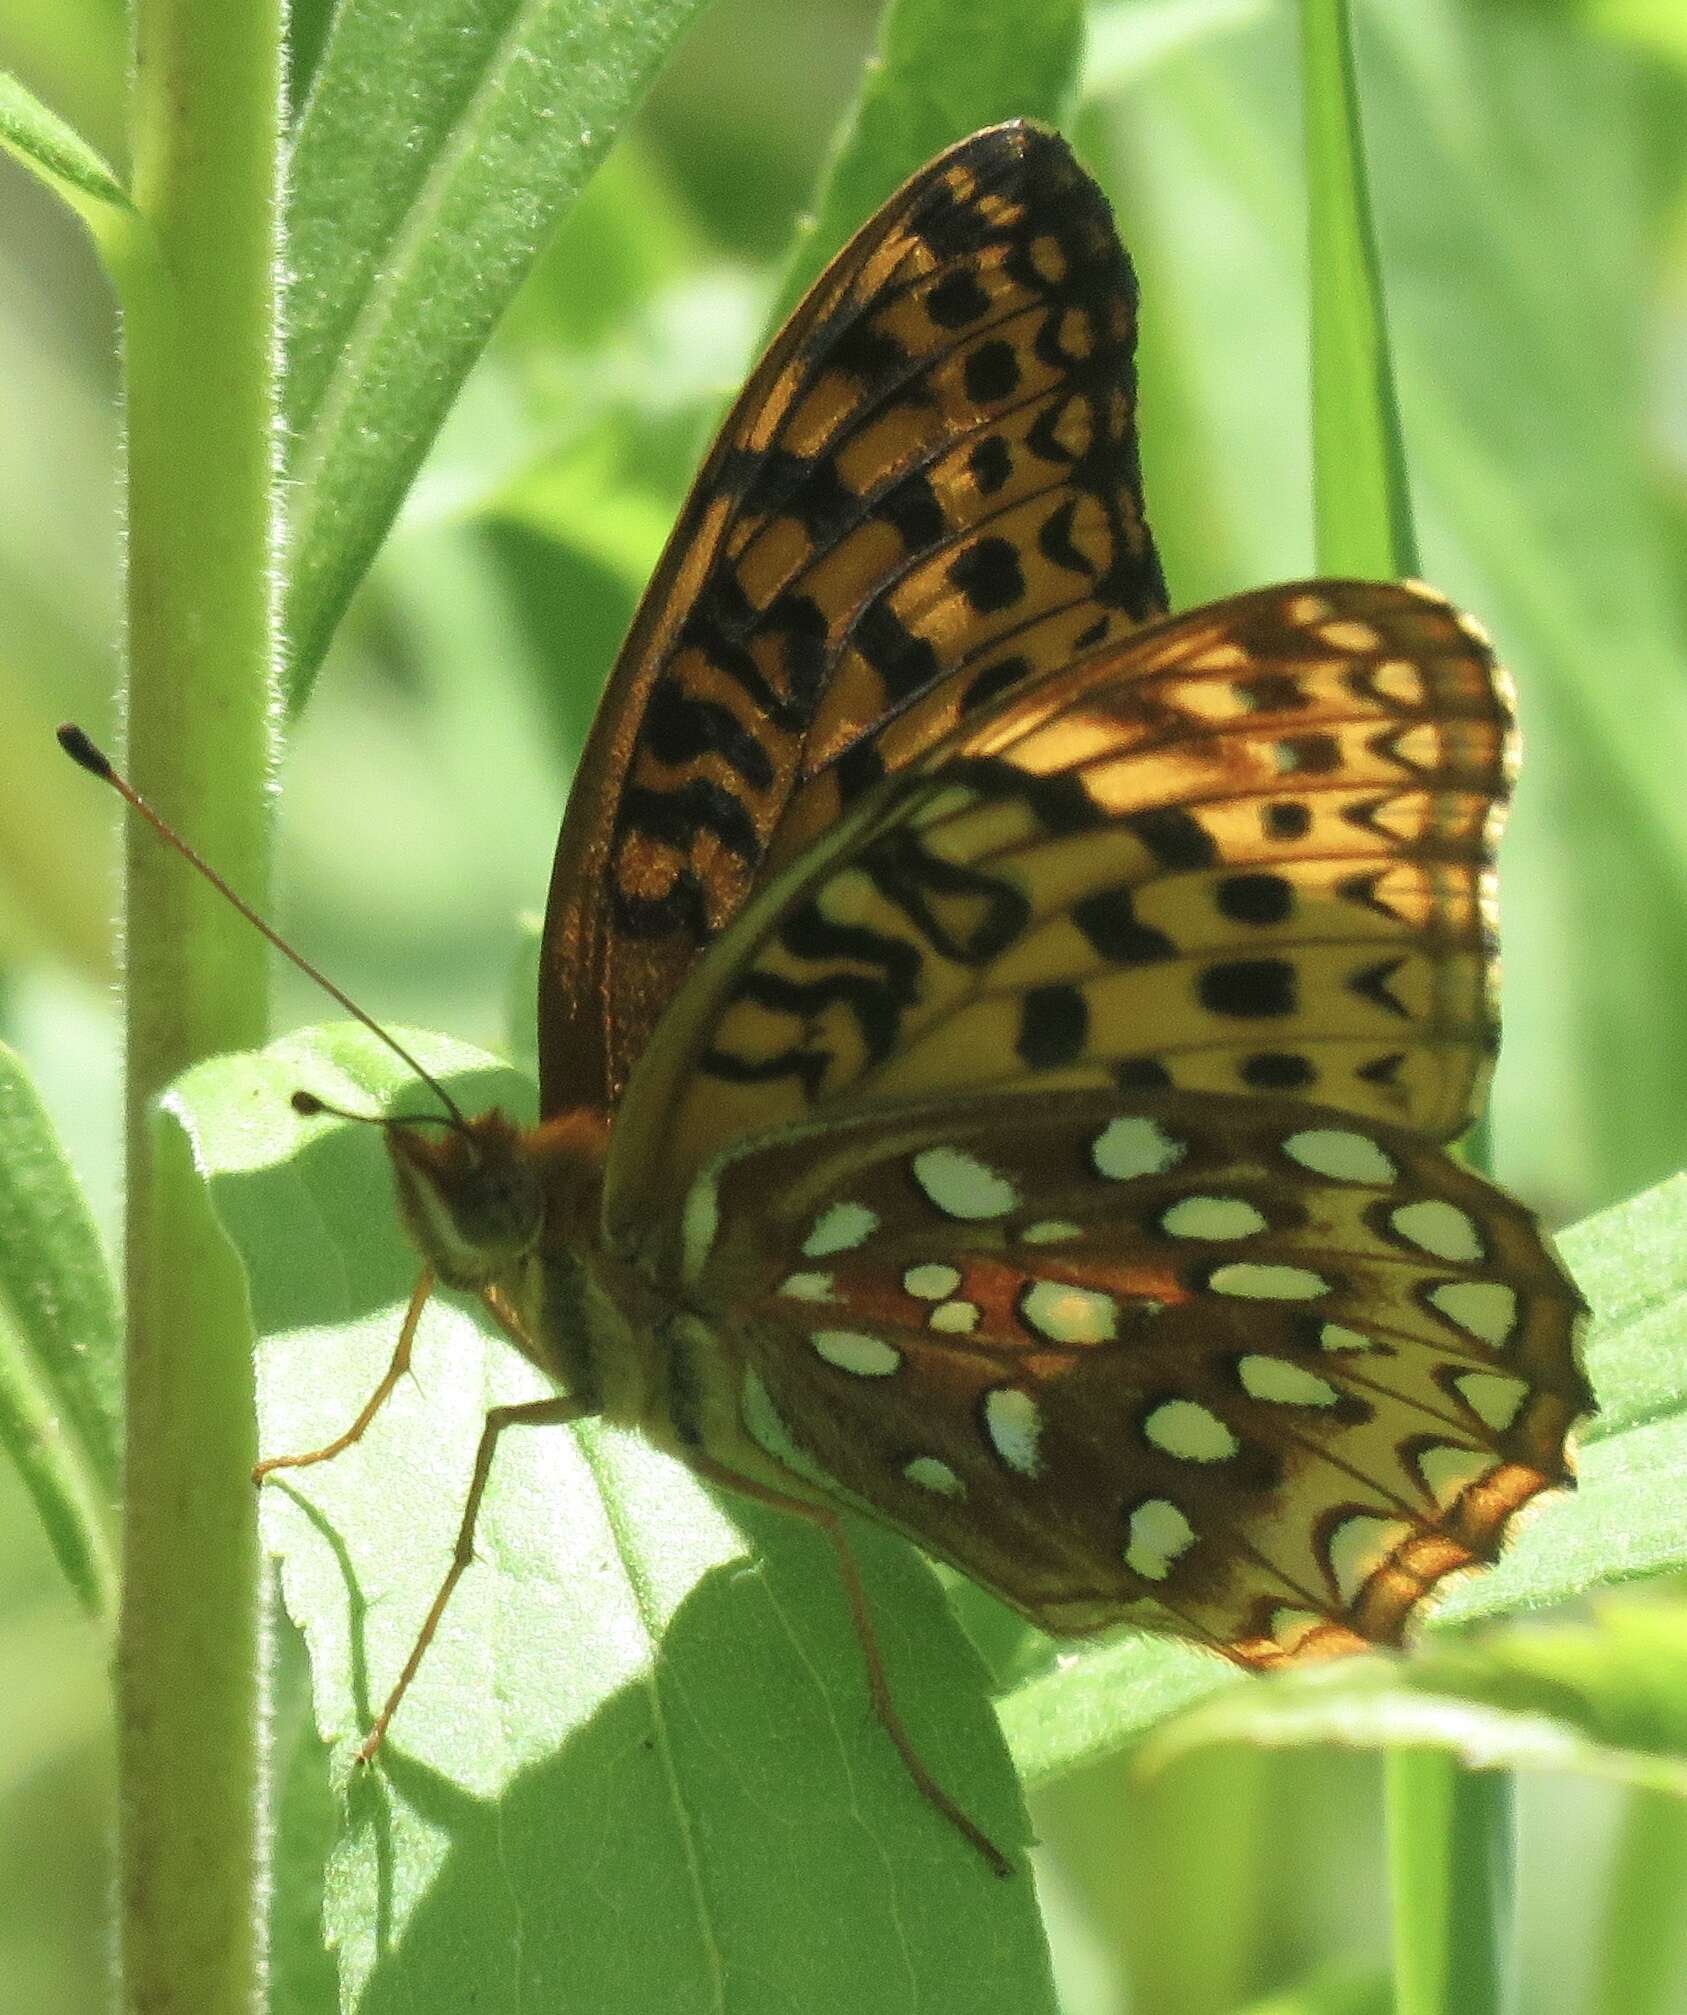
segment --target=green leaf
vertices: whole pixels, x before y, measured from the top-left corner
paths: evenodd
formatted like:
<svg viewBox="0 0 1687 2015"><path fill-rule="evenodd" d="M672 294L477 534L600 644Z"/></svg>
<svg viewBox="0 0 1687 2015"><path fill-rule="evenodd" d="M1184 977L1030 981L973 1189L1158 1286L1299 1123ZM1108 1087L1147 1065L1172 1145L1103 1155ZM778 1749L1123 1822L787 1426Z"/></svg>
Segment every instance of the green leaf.
<svg viewBox="0 0 1687 2015"><path fill-rule="evenodd" d="M1368 185L1346 0L1300 0L1309 243L1316 565L1322 575L1409 579L1419 572Z"/></svg>
<svg viewBox="0 0 1687 2015"><path fill-rule="evenodd" d="M317 1725L335 1747L347 1816L330 1868L327 1914L347 2000L362 2009L548 2006L563 1989L578 2006L858 2010L867 1953L880 2009L1051 2010L1052 1996L1029 1877L1002 1884L917 1796L869 1710L859 1655L827 1548L783 1518L711 1495L633 1434L606 1428L516 1430L499 1446L468 1572L372 1772L352 1773L347 1755L396 1675L446 1566L486 1405L541 1393L538 1374L443 1296L423 1318L414 1367L357 1449L265 1488L264 1529L311 1658ZM287 1100L301 1086L355 1110L424 1110L431 1102L363 1030L334 1027L201 1067L172 1091L222 1222L250 1271L265 1452L315 1447L348 1424L386 1365L418 1263L399 1233L376 1129L296 1118ZM903 1545L865 1530L858 1539L898 1703L931 1767L1006 1848L1023 1845L1026 1823L973 1658L927 1571ZM529 1108L531 1087L473 1052L420 1035L409 1039L466 1104Z"/></svg>
<svg viewBox="0 0 1687 2015"><path fill-rule="evenodd" d="M804 223L781 289L778 318L782 320L827 260L896 187L942 148L981 127L1019 116L1063 124L1075 103L1083 46L1084 8L1080 0L972 0L962 24L952 0L889 0L861 93L840 132L814 215Z"/></svg>
<svg viewBox="0 0 1687 2015"><path fill-rule="evenodd" d="M288 627L302 690L460 385L540 250L705 0L433 0L345 0L314 76L294 154L288 225L291 272L287 412L295 499Z"/></svg>
<svg viewBox="0 0 1687 2015"><path fill-rule="evenodd" d="M85 220L97 227L117 219L132 222L134 215L127 193L108 164L69 124L34 97L14 74L0 71L0 144L72 205Z"/></svg>
<svg viewBox="0 0 1687 2015"><path fill-rule="evenodd" d="M1687 1566L1687 1365L1678 1343L1687 1321L1687 1180L1685 1176L1590 1220L1561 1238L1563 1254L1597 1314L1586 1357L1600 1409L1580 1434L1578 1486L1532 1505L1498 1564L1453 1586L1430 1618L1431 1634L1473 1619L1523 1614L1588 1591ZM1245 1685L1260 1693L1286 1681L1252 1680L1189 1647L1135 1635L1117 1639L1065 1658L1001 1702L1003 1724L1020 1771L1031 1780L1056 1773L1122 1745L1199 1700Z"/></svg>
<svg viewBox="0 0 1687 2015"><path fill-rule="evenodd" d="M1195 1749L1230 1741L1282 1746L1329 1742L1355 1747L1433 1747L1449 1750L1469 1767L1573 1770L1687 1798L1687 1694L1680 1682L1687 1656L1687 1608L1677 1603L1607 1602L1593 1624L1499 1632L1472 1644L1436 1643L1410 1659L1366 1657L1287 1674L1265 1686L1234 1689L1166 1725L1144 1745L1143 1767L1158 1768Z"/></svg>
<svg viewBox="0 0 1687 2015"><path fill-rule="evenodd" d="M0 1222L7 1228L0 1242L0 1432L36 1504L58 1561L84 1607L99 1620L113 1619L117 1584L115 1524L121 1462L121 1364L119 1320L112 1281L88 1208L19 1058L0 1045Z"/></svg>

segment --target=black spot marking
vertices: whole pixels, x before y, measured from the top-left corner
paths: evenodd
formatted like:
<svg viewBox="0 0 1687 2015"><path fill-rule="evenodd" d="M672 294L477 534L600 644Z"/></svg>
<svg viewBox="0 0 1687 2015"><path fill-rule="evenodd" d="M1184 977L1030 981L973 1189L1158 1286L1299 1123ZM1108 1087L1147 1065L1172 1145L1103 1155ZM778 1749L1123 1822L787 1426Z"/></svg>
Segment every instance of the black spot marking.
<svg viewBox="0 0 1687 2015"><path fill-rule="evenodd" d="M1284 1459L1279 1452L1263 1444L1245 1441L1239 1453L1230 1459L1228 1475L1240 1487L1259 1494L1271 1494L1281 1489L1286 1475Z"/></svg>
<svg viewBox="0 0 1687 2015"><path fill-rule="evenodd" d="M882 756L871 742L863 740L853 744L836 759L833 768L841 805L847 806L880 781L887 772Z"/></svg>
<svg viewBox="0 0 1687 2015"><path fill-rule="evenodd" d="M1390 1089L1396 1089L1398 1074L1406 1059L1404 1052L1391 1052L1380 1056L1356 1069L1355 1075L1363 1081Z"/></svg>
<svg viewBox="0 0 1687 2015"><path fill-rule="evenodd" d="M1073 651L1085 651L1104 641L1111 631L1112 620L1108 615L1103 615L1073 638Z"/></svg>
<svg viewBox="0 0 1687 2015"><path fill-rule="evenodd" d="M708 778L692 776L676 787L661 791L634 785L625 789L617 812L617 834L637 833L685 855L700 834L707 831L743 863L753 866L760 857L761 843L753 818L738 799Z"/></svg>
<svg viewBox="0 0 1687 2015"><path fill-rule="evenodd" d="M1019 1033L1016 1046L1018 1055L1032 1069L1055 1069L1074 1062L1082 1052L1088 1035L1089 1009L1082 991L1074 985L1050 984L1030 990L1023 998Z"/></svg>
<svg viewBox="0 0 1687 2015"><path fill-rule="evenodd" d="M1351 1427L1368 1424L1375 1416L1375 1407L1356 1393L1342 1392L1333 1405L1325 1409L1329 1417L1343 1425Z"/></svg>
<svg viewBox="0 0 1687 2015"><path fill-rule="evenodd" d="M959 199L945 177L938 177L921 190L918 204L907 219L907 229L925 243L939 264L946 264L978 251L988 242L991 227L975 201Z"/></svg>
<svg viewBox="0 0 1687 2015"><path fill-rule="evenodd" d="M1079 900L1071 909L1072 920L1095 950L1108 961L1129 966L1165 961L1177 957L1177 946L1161 931L1140 921L1135 915L1133 890L1122 886L1100 891Z"/></svg>
<svg viewBox="0 0 1687 2015"><path fill-rule="evenodd" d="M1241 1019L1272 1018L1294 1014L1297 1006L1296 972L1292 963L1282 959L1232 960L1207 967L1200 973L1197 986L1200 1002L1210 1013Z"/></svg>
<svg viewBox="0 0 1687 2015"><path fill-rule="evenodd" d="M640 730L640 747L665 765L677 766L715 754L753 789L764 790L772 784L774 773L770 757L752 732L746 730L729 709L714 702L690 698L675 681L657 681Z"/></svg>
<svg viewBox="0 0 1687 2015"><path fill-rule="evenodd" d="M1252 711L1292 711L1304 705L1304 697L1296 678L1286 674L1263 674L1237 681L1233 688L1238 700Z"/></svg>
<svg viewBox="0 0 1687 2015"><path fill-rule="evenodd" d="M984 318L990 311L991 299L970 268L962 267L946 275L929 290L925 297L926 310L932 322L945 329L959 329Z"/></svg>
<svg viewBox="0 0 1687 2015"><path fill-rule="evenodd" d="M977 869L943 860L923 850L918 835L904 828L891 828L864 850L859 860L880 893L902 910L941 955L962 964L979 965L999 955L1023 930L1030 916L1030 901L1017 887Z"/></svg>
<svg viewBox="0 0 1687 2015"><path fill-rule="evenodd" d="M773 447L765 452L758 467L745 485L744 504L749 513L771 517L786 515L796 520L816 545L830 545L860 513L860 499L843 484L836 460L830 455L809 457Z"/></svg>
<svg viewBox="0 0 1687 2015"><path fill-rule="evenodd" d="M825 917L813 897L798 904L779 926L779 942L792 959L805 962L844 961L881 969L886 997L898 1007L909 1005L917 998L921 959L917 948L902 939L856 924L840 924ZM746 980L759 976L753 971Z"/></svg>
<svg viewBox="0 0 1687 2015"><path fill-rule="evenodd" d="M764 455L733 442L724 442L719 447L712 481L721 494L741 497L762 467Z"/></svg>
<svg viewBox="0 0 1687 2015"><path fill-rule="evenodd" d="M983 667L970 681L959 700L958 710L963 716L974 711L1027 676L1032 669L1027 659L1015 653Z"/></svg>
<svg viewBox="0 0 1687 2015"><path fill-rule="evenodd" d="M659 897L629 894L617 884L613 887L611 900L618 928L627 936L646 941L679 933L698 945L706 943L713 930L702 886L690 867L679 869L671 886Z"/></svg>
<svg viewBox="0 0 1687 2015"><path fill-rule="evenodd" d="M1378 893L1387 871L1371 870L1349 876L1336 883L1334 892L1338 897L1381 916L1394 925L1411 920Z"/></svg>
<svg viewBox="0 0 1687 2015"><path fill-rule="evenodd" d="M1079 778L1070 774L1037 775L996 757L958 759L941 773L945 780L967 785L989 800L1018 799L1025 801L1050 837L1061 837L1109 825L1109 815L1092 799Z"/></svg>
<svg viewBox="0 0 1687 2015"><path fill-rule="evenodd" d="M694 648L714 667L734 677L756 703L765 706L774 698L743 640L761 618L761 612L752 605L731 567L721 566L712 571L682 625L677 642L681 648Z"/></svg>
<svg viewBox="0 0 1687 2015"><path fill-rule="evenodd" d="M936 652L928 639L910 633L888 601L880 599L868 604L854 625L850 639L871 668L879 675L892 702L908 698L932 682L938 671Z"/></svg>
<svg viewBox="0 0 1687 2015"><path fill-rule="evenodd" d="M1149 1056L1138 1056L1123 1059L1115 1066L1114 1075L1118 1088L1124 1093L1141 1093L1167 1090L1173 1088L1173 1080L1168 1069L1159 1059Z"/></svg>
<svg viewBox="0 0 1687 2015"><path fill-rule="evenodd" d="M1239 1067L1238 1075L1249 1088L1264 1091L1293 1091L1302 1089L1316 1081L1316 1070L1308 1058L1292 1052L1260 1052L1247 1057Z"/></svg>
<svg viewBox="0 0 1687 2015"><path fill-rule="evenodd" d="M968 468L981 495L991 496L1008 481L1012 473L1013 461L1011 448L1000 436L990 435L977 442L968 456Z"/></svg>
<svg viewBox="0 0 1687 2015"><path fill-rule="evenodd" d="M957 555L946 573L950 583L963 595L975 614L991 614L1013 607L1025 594L1025 582L1017 549L1005 537L983 537Z"/></svg>
<svg viewBox="0 0 1687 2015"><path fill-rule="evenodd" d="M784 592L766 610L761 625L764 636L780 639L787 692L785 697L775 696L768 710L776 724L792 733L803 733L810 724L831 663L826 618L810 597Z"/></svg>
<svg viewBox="0 0 1687 2015"><path fill-rule="evenodd" d="M1380 961L1351 975L1345 983L1351 992L1399 1018L1410 1020L1412 1010L1390 989L1389 982L1408 962L1404 955Z"/></svg>
<svg viewBox="0 0 1687 2015"><path fill-rule="evenodd" d="M1215 903L1220 914L1232 921L1255 926L1278 925L1290 916L1293 906L1293 888L1286 878L1272 873L1248 873L1226 877L1215 889Z"/></svg>
<svg viewBox="0 0 1687 2015"><path fill-rule="evenodd" d="M1330 774L1341 766L1341 747L1336 737L1326 734L1314 734L1305 736L1285 738L1277 744L1279 766L1285 771L1297 774Z"/></svg>
<svg viewBox="0 0 1687 2015"><path fill-rule="evenodd" d="M832 333L825 346L823 360L826 367L846 374L865 386L881 384L903 372L912 360L903 344L863 315Z"/></svg>
<svg viewBox="0 0 1687 2015"><path fill-rule="evenodd" d="M1042 556L1061 569L1086 577L1093 575L1096 570L1092 563L1073 541L1071 531L1079 507L1077 499L1068 498L1059 505L1042 524L1037 535L1037 546Z"/></svg>
<svg viewBox="0 0 1687 2015"><path fill-rule="evenodd" d="M698 1056L696 1068L701 1072L726 1082L740 1084L774 1082L786 1077L795 1077L801 1086L806 1101L813 1102L831 1062L830 1052L818 1049L793 1046L769 1057L754 1059L744 1058L732 1052L711 1048Z"/></svg>
<svg viewBox="0 0 1687 2015"><path fill-rule="evenodd" d="M939 543L948 531L947 521L929 480L923 473L916 472L896 485L876 504L874 515L895 527L909 553L921 552Z"/></svg>
<svg viewBox="0 0 1687 2015"><path fill-rule="evenodd" d="M1262 807L1262 820L1266 834L1275 839L1296 840L1305 837L1311 827L1312 819L1310 808L1305 803L1289 800L1273 800Z"/></svg>
<svg viewBox="0 0 1687 2015"><path fill-rule="evenodd" d="M1397 838L1380 823L1380 816L1393 802L1391 794L1384 793L1344 806L1339 813L1342 819L1362 832L1381 834L1392 845L1398 845Z"/></svg>
<svg viewBox="0 0 1687 2015"><path fill-rule="evenodd" d="M1158 865L1169 870L1185 870L1211 866L1217 861L1217 850L1211 838L1191 813L1179 807L1164 807L1131 814L1121 822L1151 853Z"/></svg>
<svg viewBox="0 0 1687 2015"><path fill-rule="evenodd" d="M1018 361L1012 344L999 338L981 343L968 354L962 371L966 397L975 404L996 403L1012 397L1019 387L1021 375Z"/></svg>
<svg viewBox="0 0 1687 2015"><path fill-rule="evenodd" d="M1024 436L1026 447L1039 460L1070 471L1072 481L1087 488L1100 488L1088 480L1097 473L1085 454L1075 454L1067 430L1070 426L1081 440L1090 433L1089 416L1085 401L1074 395L1052 397L1044 404Z"/></svg>

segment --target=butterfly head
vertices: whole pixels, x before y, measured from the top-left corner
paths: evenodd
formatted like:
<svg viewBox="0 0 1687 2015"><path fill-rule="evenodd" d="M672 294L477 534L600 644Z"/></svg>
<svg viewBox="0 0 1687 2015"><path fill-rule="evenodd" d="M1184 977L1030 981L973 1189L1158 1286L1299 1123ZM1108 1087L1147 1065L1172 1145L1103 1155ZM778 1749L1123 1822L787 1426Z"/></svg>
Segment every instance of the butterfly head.
<svg viewBox="0 0 1687 2015"><path fill-rule="evenodd" d="M472 1293L505 1278L538 1247L545 1217L545 1190L524 1134L502 1112L494 1110L434 1133L424 1131L425 1121L388 1121L383 1130L394 1168L402 1214L413 1239L443 1285Z"/></svg>

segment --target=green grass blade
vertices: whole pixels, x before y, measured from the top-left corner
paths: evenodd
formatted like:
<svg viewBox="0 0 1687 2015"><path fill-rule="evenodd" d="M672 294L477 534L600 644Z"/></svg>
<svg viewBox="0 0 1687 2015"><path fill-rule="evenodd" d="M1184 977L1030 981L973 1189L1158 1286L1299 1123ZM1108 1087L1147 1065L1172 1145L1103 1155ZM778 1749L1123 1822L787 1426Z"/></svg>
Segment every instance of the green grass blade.
<svg viewBox="0 0 1687 2015"><path fill-rule="evenodd" d="M121 1342L115 1288L86 1204L19 1058L0 1045L0 1220L7 1228L0 1246L0 1433L35 1502L54 1552L82 1607L107 1626L114 1622L117 1581L115 1521L121 1470Z"/></svg>
<svg viewBox="0 0 1687 2015"><path fill-rule="evenodd" d="M1322 574L1415 577L1420 571L1370 200L1347 0L1300 0L1311 285L1313 465L1317 564ZM1511 1869L1515 1820L1507 1782L1470 1778L1440 1754L1391 1755L1385 1775L1398 2001L1403 2015L1497 2008L1512 1911ZM1479 1119L1471 1159L1488 1165L1487 1137Z"/></svg>
<svg viewBox="0 0 1687 2015"><path fill-rule="evenodd" d="M352 1774L347 1755L402 1661L445 1566L484 1408L538 1391L535 1374L444 1297L423 1320L415 1368L356 1451L265 1491L264 1530L311 1657L316 1721L333 1746L346 1823L329 1868L328 1925L348 2003L365 2010L474 2007L485 2015L567 2000L584 2008L727 2006L738 2011L859 2010L868 1966L878 2008L1053 2011L1030 1877L1001 1881L919 1801L868 1709L859 1656L825 1548L781 1518L711 1496L636 1437L600 1428L532 1430L500 1446L468 1573L373 1772ZM383 1369L417 1265L392 1214L387 1161L374 1129L297 1120L287 1098L300 1085L360 1110L413 1108L415 1087L365 1032L337 1027L202 1067L173 1091L221 1221L249 1267L266 1451L316 1446L349 1420ZM898 1700L934 1770L1007 1848L1023 1846L1027 1822L977 1666L929 1573L903 1545L866 1532L861 1547ZM494 1099L519 1112L533 1097L521 1078L439 1038L405 1036L473 1109Z"/></svg>
<svg viewBox="0 0 1687 2015"><path fill-rule="evenodd" d="M1311 299L1313 467L1317 565L1323 575L1389 578L1416 577L1419 568L1380 272L1366 174L1346 0L1301 0L1301 19Z"/></svg>
<svg viewBox="0 0 1687 2015"><path fill-rule="evenodd" d="M286 387L294 500L288 622L299 701L351 592L363 575L448 407L534 260L679 38L708 0L427 0L397 9L374 0L349 0L339 9L298 127L289 200L290 312Z"/></svg>

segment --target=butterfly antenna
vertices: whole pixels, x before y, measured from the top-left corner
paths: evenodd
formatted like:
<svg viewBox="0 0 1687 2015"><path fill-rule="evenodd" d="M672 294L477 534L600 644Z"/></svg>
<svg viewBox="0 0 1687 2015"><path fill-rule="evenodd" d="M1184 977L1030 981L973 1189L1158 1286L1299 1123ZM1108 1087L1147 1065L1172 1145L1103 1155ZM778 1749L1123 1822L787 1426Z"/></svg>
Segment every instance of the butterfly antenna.
<svg viewBox="0 0 1687 2015"><path fill-rule="evenodd" d="M142 818L288 960L402 1060L439 1099L448 1117L444 1122L466 1135L473 1135L467 1118L441 1083L402 1044L285 939L146 801L80 727L68 722L57 729L57 739L64 752L85 771L111 786ZM298 1094L293 1102L298 1110L301 1097L316 1109L333 1111L309 1094Z"/></svg>

